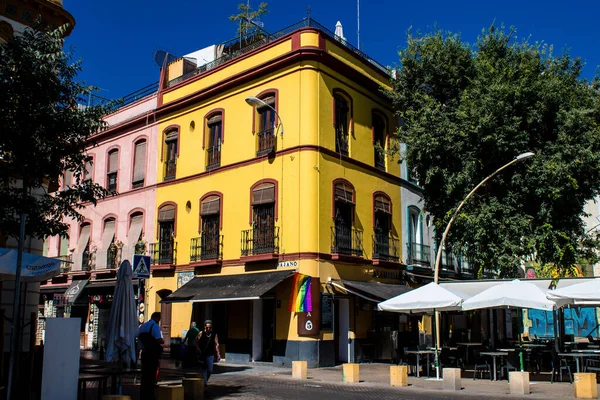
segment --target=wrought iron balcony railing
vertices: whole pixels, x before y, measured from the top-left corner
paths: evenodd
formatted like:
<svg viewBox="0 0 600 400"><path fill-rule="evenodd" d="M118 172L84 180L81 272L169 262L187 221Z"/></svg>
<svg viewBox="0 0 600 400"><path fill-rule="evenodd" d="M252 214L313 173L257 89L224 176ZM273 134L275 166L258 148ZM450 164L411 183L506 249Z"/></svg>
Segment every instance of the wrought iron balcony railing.
<svg viewBox="0 0 600 400"><path fill-rule="evenodd" d="M222 260L223 236L221 235L203 235L203 236L191 239L190 248L190 262L196 262L208 260Z"/></svg>
<svg viewBox="0 0 600 400"><path fill-rule="evenodd" d="M347 133L343 130L339 128L336 128L336 152L346 156L350 155L349 154L349 138Z"/></svg>
<svg viewBox="0 0 600 400"><path fill-rule="evenodd" d="M207 159L206 170L211 170L220 167L221 155L221 145L216 145L218 146L214 146L207 148L206 152L207 156Z"/></svg>
<svg viewBox="0 0 600 400"><path fill-rule="evenodd" d="M373 236L373 253L372 258L375 259L388 261L395 262L399 262L399 239L391 237L389 234L378 233Z"/></svg>
<svg viewBox="0 0 600 400"><path fill-rule="evenodd" d="M251 229L242 231L241 242L241 252L242 256L246 256L264 254L279 254L279 227L273 227L270 229Z"/></svg>
<svg viewBox="0 0 600 400"><path fill-rule="evenodd" d="M168 160L165 162L164 175L164 180L170 180L175 179L176 175L176 160Z"/></svg>
<svg viewBox="0 0 600 400"><path fill-rule="evenodd" d="M175 265L176 261L176 242L171 240L172 241L159 242L151 243L150 247L151 265Z"/></svg>
<svg viewBox="0 0 600 400"><path fill-rule="evenodd" d="M363 231L354 228L343 226L335 226L331 228L331 254L339 254L356 256L361 257L363 256Z"/></svg>
<svg viewBox="0 0 600 400"><path fill-rule="evenodd" d="M107 190L112 193L116 192L117 188L117 172L112 172L107 174Z"/></svg>
<svg viewBox="0 0 600 400"><path fill-rule="evenodd" d="M460 270L459 267L459 259L452 253L445 251L447 250L442 250L440 269L443 270L454 272L458 272Z"/></svg>
<svg viewBox="0 0 600 400"><path fill-rule="evenodd" d="M119 248L113 244L114 245L111 245L107 251L107 269L118 269L121 261L121 248Z"/></svg>
<svg viewBox="0 0 600 400"><path fill-rule="evenodd" d="M431 267L431 247L429 246L413 242L408 243L408 254L407 265L417 265L422 266Z"/></svg>
<svg viewBox="0 0 600 400"><path fill-rule="evenodd" d="M55 258L61 261L60 266L60 273L67 273L71 272L73 263L72 260L72 255L64 255L62 256L55 257Z"/></svg>
<svg viewBox="0 0 600 400"><path fill-rule="evenodd" d="M92 262L93 256L91 252L90 253L88 249L86 249L82 255L82 258L81 271L91 271L92 269Z"/></svg>
<svg viewBox="0 0 600 400"><path fill-rule="evenodd" d="M385 154L380 150L376 148L375 147L375 152L374 161L375 167L381 170L385 171Z"/></svg>
<svg viewBox="0 0 600 400"><path fill-rule="evenodd" d="M275 133L273 128L271 128L260 132L257 134L258 138L258 145L257 156L262 156L267 155L275 151L276 141Z"/></svg>

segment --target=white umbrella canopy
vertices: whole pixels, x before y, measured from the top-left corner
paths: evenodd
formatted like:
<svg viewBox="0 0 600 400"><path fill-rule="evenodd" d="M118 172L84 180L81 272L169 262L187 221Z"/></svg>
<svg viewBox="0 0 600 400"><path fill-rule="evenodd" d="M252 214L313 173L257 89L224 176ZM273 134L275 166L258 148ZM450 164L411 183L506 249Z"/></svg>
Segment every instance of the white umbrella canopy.
<svg viewBox="0 0 600 400"><path fill-rule="evenodd" d="M22 259L21 280L24 282L38 282L50 279L60 273L60 266L61 260L45 257L23 252ZM17 257L18 251L15 249L0 248L0 280L15 280L17 265Z"/></svg>
<svg viewBox="0 0 600 400"><path fill-rule="evenodd" d="M423 286L387 300L378 304L378 310L382 311L401 312L407 313L412 312L421 313L426 312L460 310L464 299L462 295L444 288L433 282Z"/></svg>
<svg viewBox="0 0 600 400"><path fill-rule="evenodd" d="M547 290L542 289L532 283L518 280L500 284L489 288L464 301L461 308L466 311L475 309L513 307L518 308L530 308L551 311L557 307L556 302L546 297Z"/></svg>
<svg viewBox="0 0 600 400"><path fill-rule="evenodd" d="M137 317L132 278L133 273L131 265L129 261L125 260L121 264L117 274L117 279L108 323L106 361L122 361L120 362L136 361L135 336L138 329Z"/></svg>
<svg viewBox="0 0 600 400"><path fill-rule="evenodd" d="M547 298L551 300L558 301L574 302L576 304L585 304L600 303L600 277L586 282L580 283L550 291L547 294Z"/></svg>
<svg viewBox="0 0 600 400"><path fill-rule="evenodd" d="M344 34L343 33L343 29L342 25L340 21L337 21L334 34L338 37L343 40L345 40Z"/></svg>

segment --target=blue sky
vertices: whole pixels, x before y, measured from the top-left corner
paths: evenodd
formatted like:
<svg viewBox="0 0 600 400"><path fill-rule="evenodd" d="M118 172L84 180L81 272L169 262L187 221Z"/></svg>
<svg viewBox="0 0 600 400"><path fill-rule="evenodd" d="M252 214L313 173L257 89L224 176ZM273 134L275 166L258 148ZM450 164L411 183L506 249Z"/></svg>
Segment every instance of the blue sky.
<svg viewBox="0 0 600 400"><path fill-rule="evenodd" d="M75 55L84 61L80 79L103 89L98 94L104 97L117 98L158 80L159 69L153 61L154 50L161 49L180 55L233 38L237 27L227 18L237 11L238 0L224 0L212 2L195 1L119 0L91 1L64 0L64 5L76 18L76 27L66 43L75 47ZM568 48L572 56L580 56L587 62L583 76L592 78L600 61L598 47L600 36L596 18L600 10L600 2L588 0L583 1L533 0L484 2L480 0L455 2L434 0L422 1L362 0L360 6L360 35L361 49L384 65L392 65L398 61L397 50L405 45L407 30L430 32L436 23L441 29L460 33L465 41L474 42L481 30L494 22L516 27L518 37L529 37L531 42L542 41L553 45L557 52ZM305 17L309 5L314 19L333 30L338 19L342 22L346 38L355 46L357 39L357 0L294 1L268 0L270 13L262 19L266 30L273 32L299 21ZM259 1L254 0L250 3L257 9Z"/></svg>

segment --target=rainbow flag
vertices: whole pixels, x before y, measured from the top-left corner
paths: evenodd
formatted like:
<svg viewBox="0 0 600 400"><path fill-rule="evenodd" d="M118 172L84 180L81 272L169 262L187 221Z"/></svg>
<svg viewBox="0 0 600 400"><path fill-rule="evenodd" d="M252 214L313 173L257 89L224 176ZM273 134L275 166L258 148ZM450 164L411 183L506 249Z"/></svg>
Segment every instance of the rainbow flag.
<svg viewBox="0 0 600 400"><path fill-rule="evenodd" d="M312 312L311 282L311 277L300 273L295 273L290 297L289 308L289 312Z"/></svg>

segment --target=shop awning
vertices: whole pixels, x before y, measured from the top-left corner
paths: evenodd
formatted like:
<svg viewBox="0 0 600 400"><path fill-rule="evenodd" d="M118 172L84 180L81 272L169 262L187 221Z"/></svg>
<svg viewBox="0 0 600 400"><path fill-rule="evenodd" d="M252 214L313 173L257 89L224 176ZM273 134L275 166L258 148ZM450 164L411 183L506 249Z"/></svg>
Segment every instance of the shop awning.
<svg viewBox="0 0 600 400"><path fill-rule="evenodd" d="M228 275L196 277L161 301L166 303L181 302L207 302L228 301L251 300L258 299L285 279L293 275L294 271L282 271L262 273L253 273L234 275Z"/></svg>
<svg viewBox="0 0 600 400"><path fill-rule="evenodd" d="M69 288L69 285L41 285L40 288L40 294L57 293L62 293L67 289Z"/></svg>
<svg viewBox="0 0 600 400"><path fill-rule="evenodd" d="M83 291L84 287L85 287L89 280L86 279L74 281L70 284L69 288L65 291L64 295L67 302L74 303Z"/></svg>
<svg viewBox="0 0 600 400"><path fill-rule="evenodd" d="M394 297L407 292L412 289L404 285L388 284L377 282L364 282L344 280L331 280L332 285L349 293L377 303Z"/></svg>

